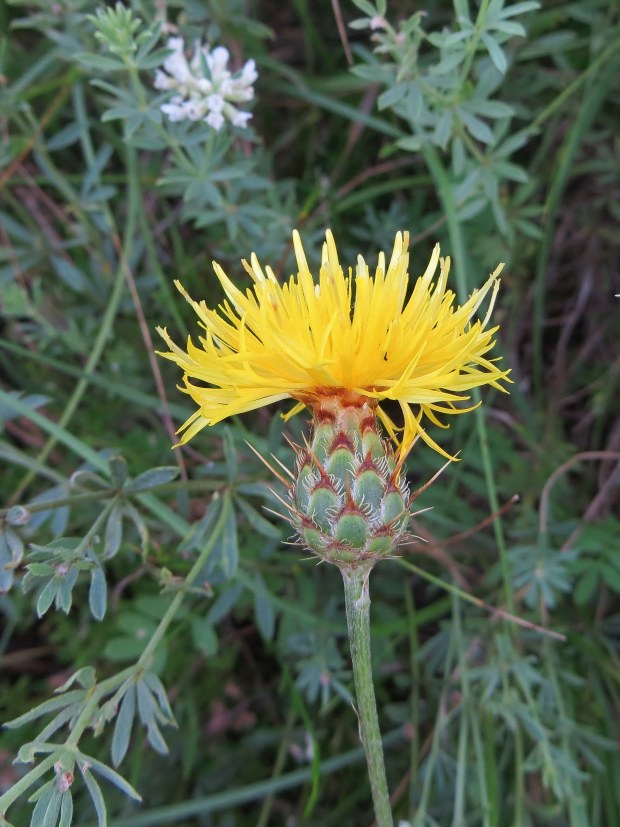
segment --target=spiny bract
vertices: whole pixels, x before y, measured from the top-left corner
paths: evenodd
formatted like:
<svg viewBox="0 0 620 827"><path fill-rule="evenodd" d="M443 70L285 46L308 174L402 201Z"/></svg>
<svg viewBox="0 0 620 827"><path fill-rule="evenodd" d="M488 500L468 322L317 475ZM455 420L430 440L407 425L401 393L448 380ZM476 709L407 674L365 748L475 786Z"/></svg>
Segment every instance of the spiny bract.
<svg viewBox="0 0 620 827"><path fill-rule="evenodd" d="M379 435L375 410L367 400L351 394L347 400L342 395L322 399L314 408L313 431L310 443L297 450L297 473L289 491L291 506L291 521L302 542L316 555L343 568L373 565L376 560L391 554L404 532L408 519L409 492L390 442Z"/></svg>

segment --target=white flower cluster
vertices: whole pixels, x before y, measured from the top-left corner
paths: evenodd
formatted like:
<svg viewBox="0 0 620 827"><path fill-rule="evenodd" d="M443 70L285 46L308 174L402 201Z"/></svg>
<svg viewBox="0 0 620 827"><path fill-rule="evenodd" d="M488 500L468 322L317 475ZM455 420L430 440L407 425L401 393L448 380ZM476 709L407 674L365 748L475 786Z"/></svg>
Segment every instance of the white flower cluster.
<svg viewBox="0 0 620 827"><path fill-rule="evenodd" d="M248 60L240 71L233 75L227 68L230 53L222 46L210 50L208 45L196 42L193 57L188 61L184 53L184 40L180 36L168 39L167 47L173 51L166 60L163 67L165 71L157 70L154 83L155 89L174 90L178 93L160 107L172 122L188 119L195 121L202 120L218 132L227 118L233 126L246 127L252 113L235 108L235 104L250 101L254 95L253 84L258 77L254 60Z"/></svg>

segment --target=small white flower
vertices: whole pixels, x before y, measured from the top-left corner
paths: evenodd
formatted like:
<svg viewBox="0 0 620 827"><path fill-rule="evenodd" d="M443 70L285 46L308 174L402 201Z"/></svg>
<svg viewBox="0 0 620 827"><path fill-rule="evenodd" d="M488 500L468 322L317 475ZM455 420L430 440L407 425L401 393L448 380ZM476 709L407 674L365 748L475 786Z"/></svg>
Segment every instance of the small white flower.
<svg viewBox="0 0 620 827"><path fill-rule="evenodd" d="M206 98L206 102L209 110L215 113L219 113L223 111L225 105L225 101L224 97L220 94L211 94Z"/></svg>
<svg viewBox="0 0 620 827"><path fill-rule="evenodd" d="M254 60L248 60L240 71L232 73L227 67L230 57L227 48L219 46L211 50L207 44L195 41L193 55L189 61L184 54L184 40L180 37L171 37L166 45L172 52L164 63L164 71L157 69L153 86L161 91L174 90L177 94L160 106L161 111L173 122L184 120L202 120L219 132L227 119L235 127L245 128L252 115L248 112L238 110L233 104L250 101L254 96L253 84L258 76Z"/></svg>
<svg viewBox="0 0 620 827"><path fill-rule="evenodd" d="M250 59L244 64L239 81L244 85L251 85L257 80L258 76L256 69L256 65L254 60Z"/></svg>
<svg viewBox="0 0 620 827"><path fill-rule="evenodd" d="M234 126L242 128L246 128L248 122L252 117L252 113L238 110L234 110L234 114L232 114L230 118L231 122Z"/></svg>
<svg viewBox="0 0 620 827"><path fill-rule="evenodd" d="M220 131L225 122L225 118L221 113L217 112L211 112L203 119L207 124L217 131Z"/></svg>
<svg viewBox="0 0 620 827"><path fill-rule="evenodd" d="M162 104L160 108L163 113L167 115L171 122L176 122L184 120L187 116L183 105L175 104L177 103L170 103Z"/></svg>
<svg viewBox="0 0 620 827"><path fill-rule="evenodd" d="M155 76L154 87L157 89L165 90L175 88L176 84L175 80L164 72L162 70L158 69Z"/></svg>
<svg viewBox="0 0 620 827"><path fill-rule="evenodd" d="M183 53L184 49L184 41L182 37L169 37L167 44L167 48L172 50L176 52Z"/></svg>
<svg viewBox="0 0 620 827"><path fill-rule="evenodd" d="M191 77L191 71L183 52L183 42L182 38L171 38L168 42L168 48L173 49L173 53L167 57L164 63L164 69L180 83L186 83Z"/></svg>
<svg viewBox="0 0 620 827"><path fill-rule="evenodd" d="M202 94L206 96L212 93L213 89L213 85L211 81L205 78L200 78L196 83L196 89Z"/></svg>
<svg viewBox="0 0 620 827"><path fill-rule="evenodd" d="M184 106L186 117L190 120L196 121L201 119L205 112L205 107L203 102L196 100L190 100L185 102Z"/></svg>
<svg viewBox="0 0 620 827"><path fill-rule="evenodd" d="M226 67L229 59L229 53L227 49L223 47L216 47L211 54L207 56L207 61L213 77L216 80L222 77L226 71Z"/></svg>

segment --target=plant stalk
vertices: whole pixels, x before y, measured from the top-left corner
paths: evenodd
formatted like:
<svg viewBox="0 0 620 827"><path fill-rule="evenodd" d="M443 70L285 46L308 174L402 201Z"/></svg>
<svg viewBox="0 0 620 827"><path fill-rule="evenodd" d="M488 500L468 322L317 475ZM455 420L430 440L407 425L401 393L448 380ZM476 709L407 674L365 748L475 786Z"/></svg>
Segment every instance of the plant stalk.
<svg viewBox="0 0 620 827"><path fill-rule="evenodd" d="M370 643L370 608L369 581L370 569L362 568L353 571L341 569L344 583L347 623L354 678L360 734L365 752L377 827L394 827L388 790L372 675Z"/></svg>

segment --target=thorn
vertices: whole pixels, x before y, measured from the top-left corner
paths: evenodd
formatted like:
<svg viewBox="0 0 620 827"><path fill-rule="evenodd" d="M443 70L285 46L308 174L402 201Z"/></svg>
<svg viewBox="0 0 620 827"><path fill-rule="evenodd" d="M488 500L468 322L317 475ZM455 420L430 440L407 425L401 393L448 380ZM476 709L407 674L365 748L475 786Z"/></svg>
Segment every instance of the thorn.
<svg viewBox="0 0 620 827"><path fill-rule="evenodd" d="M302 517L301 513L290 503L283 498L272 489L269 489L273 495L286 509L292 513L298 515L296 516Z"/></svg>
<svg viewBox="0 0 620 827"><path fill-rule="evenodd" d="M290 516L283 515L283 514L265 506L263 506L264 510L269 513L277 517L286 521L286 522L290 522Z"/></svg>
<svg viewBox="0 0 620 827"><path fill-rule="evenodd" d="M434 506L429 506L414 512L410 512L409 514L410 518L413 518L428 511L434 510Z"/></svg>
<svg viewBox="0 0 620 827"><path fill-rule="evenodd" d="M450 459L420 488L413 493L411 497L411 502L413 502L432 485L448 466L452 463L453 459ZM455 456L458 456L459 451Z"/></svg>
<svg viewBox="0 0 620 827"><path fill-rule="evenodd" d="M290 476L291 480L295 481L295 476L291 470L283 464L275 454L271 454L271 456L278 464L284 471L284 472Z"/></svg>
<svg viewBox="0 0 620 827"><path fill-rule="evenodd" d="M245 439L246 444L261 461L284 485L288 487L289 481L283 477L281 475L267 460L259 451L246 440Z"/></svg>

